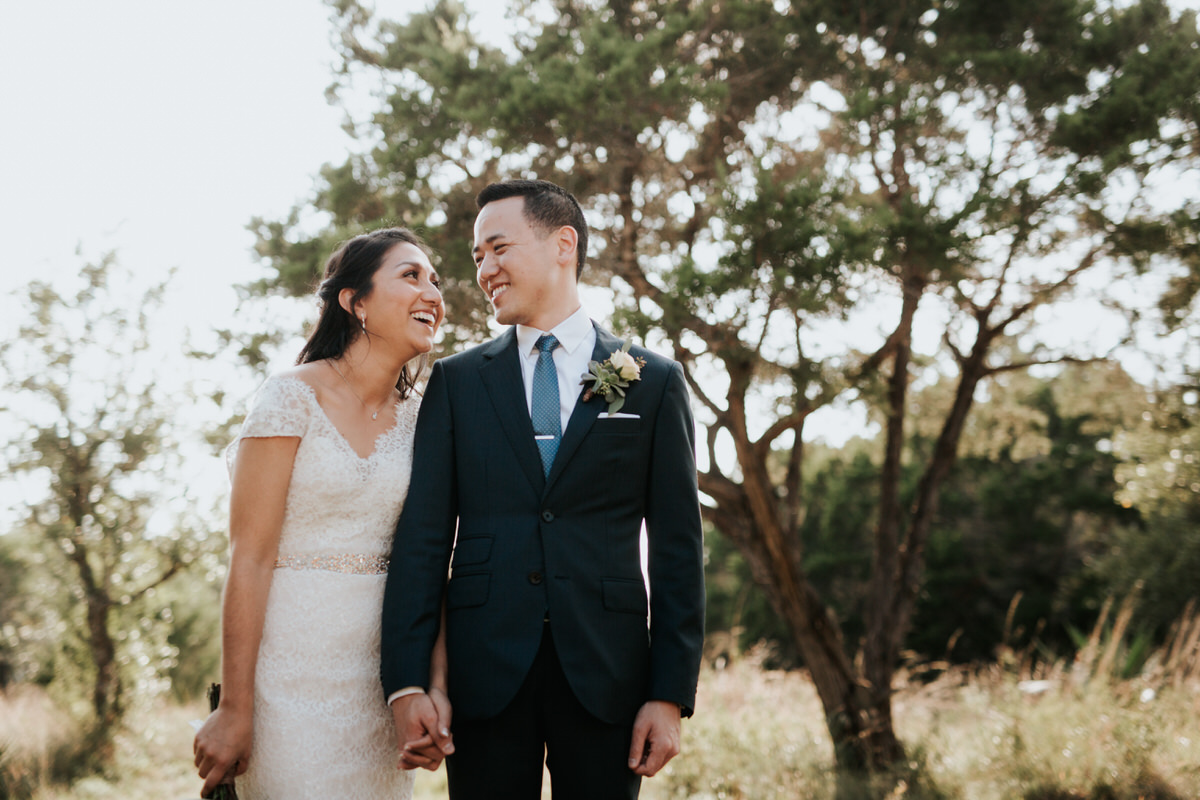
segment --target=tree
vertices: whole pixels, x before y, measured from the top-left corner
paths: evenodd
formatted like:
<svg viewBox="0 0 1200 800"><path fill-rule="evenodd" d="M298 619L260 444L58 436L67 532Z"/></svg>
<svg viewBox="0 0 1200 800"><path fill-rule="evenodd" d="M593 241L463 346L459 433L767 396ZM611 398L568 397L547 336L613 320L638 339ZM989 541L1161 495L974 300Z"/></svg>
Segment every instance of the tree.
<svg viewBox="0 0 1200 800"><path fill-rule="evenodd" d="M112 255L81 267L78 290L66 295L39 280L28 285L26 303L32 311L14 339L3 344L0 359L10 389L5 411L19 433L7 443L8 470L26 476L28 516L23 527L43 542L39 557L54 560L38 573L58 584L41 603L51 603L65 591L72 602L63 617L78 637L87 666L94 736L102 751L128 704L127 681L140 660L155 674L160 662L166 662L163 609L150 603L157 589L213 547L201 533L202 526L188 517L187 492L166 483L179 456L179 403L168 400L151 346L150 316L161 300L163 285L153 287L140 297L127 294L130 277L116 272ZM166 523L151 523L157 513Z"/></svg>
<svg viewBox="0 0 1200 800"><path fill-rule="evenodd" d="M1122 503L1138 510L1142 524L1114 538L1093 563L1093 579L1113 588L1118 595L1137 593L1136 622L1160 635L1181 617L1189 603L1195 604L1200 598L1195 577L1200 567L1200 456L1196 445L1200 423L1200 381L1192 374L1177 386L1167 386L1156 392L1139 419L1114 436L1113 448L1123 461L1116 475L1123 485L1118 496Z"/></svg>
<svg viewBox="0 0 1200 800"><path fill-rule="evenodd" d="M1173 16L1159 0L1119 6L1070 0L896 4L869 0L780 4L763 0L705 3L558 0L536 4L549 22L523 22L506 52L475 42L458 3L446 0L402 23L376 19L355 0L338 0L344 80L377 75L387 94L377 113L359 124L367 149L323 173L325 185L313 202L330 223L318 239L304 236L291 221L259 225L260 247L286 286L311 270L324 241L382 219L423 225L443 252L459 339L477 338L482 300L470 288L470 197L501 176L534 175L561 183L582 199L595 232L592 279L617 289L615 324L669 349L684 366L707 433L700 482L706 520L735 542L786 627L819 692L840 766L882 767L903 755L891 716L892 678L924 575L925 546L975 398L990 377L1029 366L1099 358L1106 351L1087 342L1055 347L1033 325L1040 311L1070 295L1090 274L1145 270L1184 252L1186 206L1153 189L1193 162L1200 63L1194 15ZM878 410L884 435L862 642L851 641L806 572L801 528L811 501L804 495L805 436L815 411L854 398ZM930 450L911 448L912 388L932 372L956 386ZM941 350L913 344L929 320L945 331ZM907 463L920 475L908 495L901 484ZM1031 357L1010 358L1024 338ZM864 342L856 349L829 344L847 338Z"/></svg>
<svg viewBox="0 0 1200 800"><path fill-rule="evenodd" d="M1128 547L1138 541L1146 548L1152 538L1139 522L1139 508L1128 500L1119 504L1117 472L1127 470L1112 444L1143 425L1142 413L1153 408L1147 393L1116 364L1069 365L1051 378L1013 372L995 377L969 417L956 464L943 487L940 511L928 538L926 574L903 649L920 657L962 663L991 660L1001 645L1036 644L1038 650L1060 658L1071 646L1070 629L1090 630L1105 599L1129 595L1133 580L1108 580L1095 565L1129 561ZM836 615L848 640L861 640L871 565L871 546L883 433L870 440L854 439L841 448L809 447L805 473L806 516L801 528L806 576ZM718 530L709 539L709 631L738 631L738 648L768 639L782 664L795 663L789 638L777 621L763 618L760 599L748 595L749 568ZM909 449L915 454L902 471L902 503L909 503L956 387L945 379L914 392ZM1175 599L1169 622L1175 620L1189 594L1173 584L1155 592ZM1135 572L1140 579L1148 578L1144 566ZM1110 559L1115 544L1122 555Z"/></svg>
<svg viewBox="0 0 1200 800"><path fill-rule="evenodd" d="M977 660L993 656L997 647L1035 638L1041 648L1060 655L1070 644L1069 629L1091 630L1103 602L1113 594L1124 598L1128 589L1091 580L1088 565L1138 522L1137 510L1117 503L1119 460L1110 447L1113 437L1145 407L1147 393L1114 364L1070 365L1052 378L1037 378L1024 373L1004 374L989 382L987 399L979 402L965 432L958 463L943 485L941 512L930 533L927 572L906 646L924 654L945 651L956 660ZM937 384L920 393L919 403L935 425L955 387ZM924 432L919 415L914 420L914 448L932 448L936 430Z"/></svg>

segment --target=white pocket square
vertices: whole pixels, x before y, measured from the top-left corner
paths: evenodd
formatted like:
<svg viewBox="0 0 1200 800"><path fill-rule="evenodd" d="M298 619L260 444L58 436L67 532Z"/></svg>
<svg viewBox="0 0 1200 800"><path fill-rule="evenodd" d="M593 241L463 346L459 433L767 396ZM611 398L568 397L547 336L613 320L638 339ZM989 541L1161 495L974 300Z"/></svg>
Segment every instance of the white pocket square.
<svg viewBox="0 0 1200 800"><path fill-rule="evenodd" d="M601 419L640 419L640 415L620 412L614 413L602 412L598 418Z"/></svg>

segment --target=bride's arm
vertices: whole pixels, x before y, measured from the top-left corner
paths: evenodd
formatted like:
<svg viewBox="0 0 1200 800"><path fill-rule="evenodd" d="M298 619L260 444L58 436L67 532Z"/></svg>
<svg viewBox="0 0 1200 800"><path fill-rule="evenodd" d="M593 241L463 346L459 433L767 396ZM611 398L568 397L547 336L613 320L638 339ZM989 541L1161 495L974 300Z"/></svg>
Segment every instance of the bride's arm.
<svg viewBox="0 0 1200 800"><path fill-rule="evenodd" d="M439 632L430 658L430 695L438 714L438 729L449 731L451 727L452 708L448 696L448 664L446 652L446 610L443 602ZM452 736L447 736L445 741L452 741Z"/></svg>
<svg viewBox="0 0 1200 800"><path fill-rule="evenodd" d="M268 438L245 438L240 442L233 467L230 506L230 565L223 593L221 693L219 706L197 733L194 743L195 763L204 782L204 796L225 778L245 772L251 754L254 681L258 651L263 629L268 594L277 554L288 488L299 437L272 437Z"/></svg>
<svg viewBox="0 0 1200 800"><path fill-rule="evenodd" d="M430 690L437 689L444 694L448 694L448 664L446 652L446 610L444 600L441 610L441 620L438 635L431 654L430 665Z"/></svg>

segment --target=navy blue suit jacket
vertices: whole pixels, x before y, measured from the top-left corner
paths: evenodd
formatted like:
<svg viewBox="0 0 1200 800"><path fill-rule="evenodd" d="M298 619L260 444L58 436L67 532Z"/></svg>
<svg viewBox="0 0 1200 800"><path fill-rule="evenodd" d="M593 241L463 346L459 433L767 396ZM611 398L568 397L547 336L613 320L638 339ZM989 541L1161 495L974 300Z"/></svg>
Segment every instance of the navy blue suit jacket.
<svg viewBox="0 0 1200 800"><path fill-rule="evenodd" d="M496 339L435 363L419 412L411 483L395 537L383 608L382 679L385 695L407 686L429 686L429 655L439 628L440 607L445 596L450 697L457 717L480 720L500 713L513 698L534 660L548 613L559 658L575 695L593 715L609 723L628 722L646 700L675 701L688 715L693 707L702 646L704 602L701 526L694 454L694 427L681 365L637 347L631 353L647 360L621 411L639 418L597 418L607 408L602 396L576 404L548 477L544 476L525 397L514 328ZM598 327L593 359L602 361L621 346L620 340ZM638 540L644 519L648 540L649 602L641 568Z"/></svg>

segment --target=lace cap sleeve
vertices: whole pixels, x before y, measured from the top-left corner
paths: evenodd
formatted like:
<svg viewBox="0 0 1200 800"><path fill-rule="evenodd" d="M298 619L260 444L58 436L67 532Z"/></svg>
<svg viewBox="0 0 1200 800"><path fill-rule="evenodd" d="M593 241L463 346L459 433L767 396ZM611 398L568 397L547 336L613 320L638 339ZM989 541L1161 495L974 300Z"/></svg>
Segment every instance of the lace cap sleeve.
<svg viewBox="0 0 1200 800"><path fill-rule="evenodd" d="M245 438L258 438L288 436L302 437L308 429L312 412L313 390L299 378L271 375L256 393L238 436L226 450L227 467L232 468L239 442Z"/></svg>

